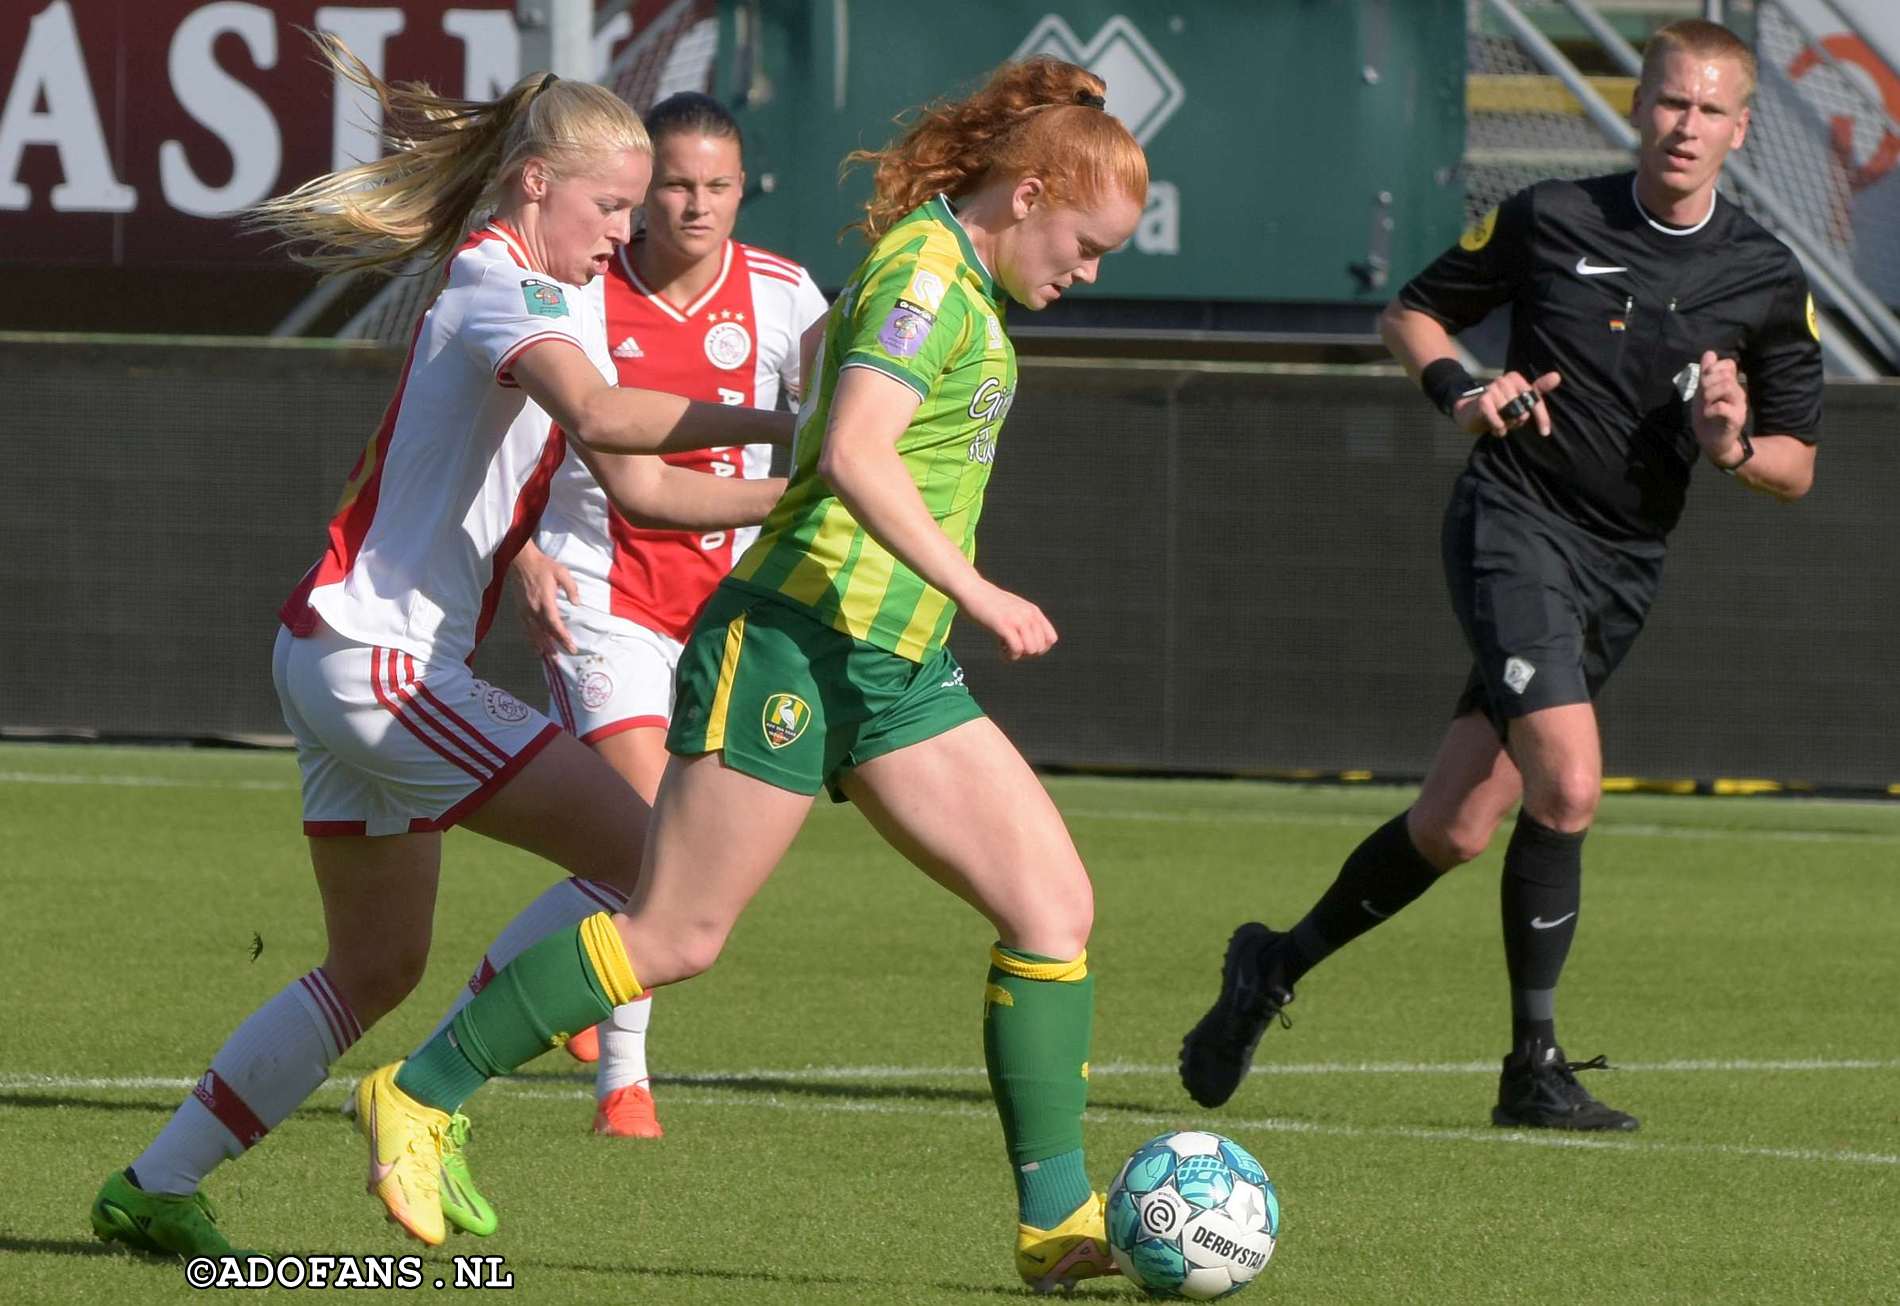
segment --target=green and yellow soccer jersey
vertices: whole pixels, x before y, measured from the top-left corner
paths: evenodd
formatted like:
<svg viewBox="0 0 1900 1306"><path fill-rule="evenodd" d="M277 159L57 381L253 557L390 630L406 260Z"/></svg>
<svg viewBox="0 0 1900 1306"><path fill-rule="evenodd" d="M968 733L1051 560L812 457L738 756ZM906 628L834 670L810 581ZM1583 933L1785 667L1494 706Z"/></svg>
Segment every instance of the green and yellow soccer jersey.
<svg viewBox="0 0 1900 1306"><path fill-rule="evenodd" d="M918 663L944 644L956 606L868 535L816 471L839 378L850 367L872 368L913 388L922 401L896 448L939 529L973 561L978 520L1001 426L1013 400L1017 374L1014 351L1004 331L999 293L946 200L940 196L914 210L884 235L840 295L827 320L816 385L801 412L788 488L728 581L809 609L821 622Z"/></svg>

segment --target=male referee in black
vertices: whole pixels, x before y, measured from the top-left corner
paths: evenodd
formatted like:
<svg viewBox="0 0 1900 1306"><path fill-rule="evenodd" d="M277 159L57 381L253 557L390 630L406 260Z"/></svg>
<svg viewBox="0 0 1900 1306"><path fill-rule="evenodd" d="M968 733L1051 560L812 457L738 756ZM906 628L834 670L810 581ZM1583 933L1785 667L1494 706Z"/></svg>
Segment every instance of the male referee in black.
<svg viewBox="0 0 1900 1306"><path fill-rule="evenodd" d="M1243 923L1228 942L1219 999L1182 1044L1181 1079L1201 1106L1225 1103L1245 1075L1259 1040L1309 968L1416 899L1445 872L1480 855L1509 811L1521 803L1505 857L1500 897L1514 1030L1492 1117L1498 1126L1633 1131L1638 1120L1595 1099L1574 1074L1605 1062L1567 1062L1555 1036L1554 991L1579 918L1582 847L1601 793L1601 749L1592 699L1635 641L1660 582L1667 536L1678 520L1694 463L1783 501L1800 497L1812 484L1823 390L1819 339L1804 276L1790 251L1715 189L1725 158L1746 136L1757 65L1746 46L1720 25L1688 20L1662 28L1649 43L1631 117L1641 136L1636 172L1579 181L1543 181L1505 201L1406 287L1380 318L1384 342L1442 411L1477 440L1446 514L1441 544L1453 605L1476 663L1416 803L1360 843L1314 908L1287 933ZM1450 336L1507 302L1514 308L1506 372L1485 385L1456 362Z"/></svg>

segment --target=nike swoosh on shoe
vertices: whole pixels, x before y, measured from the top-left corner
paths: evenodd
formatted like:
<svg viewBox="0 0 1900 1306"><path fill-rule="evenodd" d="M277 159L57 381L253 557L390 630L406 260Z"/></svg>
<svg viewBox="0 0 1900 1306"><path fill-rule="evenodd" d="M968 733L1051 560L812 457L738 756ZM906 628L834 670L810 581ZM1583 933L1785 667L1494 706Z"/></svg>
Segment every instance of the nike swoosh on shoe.
<svg viewBox="0 0 1900 1306"><path fill-rule="evenodd" d="M369 1184L372 1189L381 1184L395 1169L394 1163L383 1163L378 1160L380 1156L380 1141L377 1126L379 1103L372 1094L372 1105L368 1129L372 1153L369 1171Z"/></svg>

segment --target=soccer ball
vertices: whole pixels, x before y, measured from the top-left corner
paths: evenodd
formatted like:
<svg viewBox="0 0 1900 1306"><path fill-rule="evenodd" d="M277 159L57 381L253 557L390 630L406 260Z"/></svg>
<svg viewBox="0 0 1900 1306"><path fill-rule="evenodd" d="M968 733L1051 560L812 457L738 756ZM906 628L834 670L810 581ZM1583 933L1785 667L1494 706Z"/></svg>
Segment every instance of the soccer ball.
<svg viewBox="0 0 1900 1306"><path fill-rule="evenodd" d="M1208 1132L1186 1131L1157 1136L1136 1150L1111 1186L1107 1202L1107 1231L1115 1263L1129 1280L1158 1297L1210 1300L1238 1291L1265 1267L1274 1250L1280 1227L1277 1191L1258 1161L1236 1142Z"/></svg>

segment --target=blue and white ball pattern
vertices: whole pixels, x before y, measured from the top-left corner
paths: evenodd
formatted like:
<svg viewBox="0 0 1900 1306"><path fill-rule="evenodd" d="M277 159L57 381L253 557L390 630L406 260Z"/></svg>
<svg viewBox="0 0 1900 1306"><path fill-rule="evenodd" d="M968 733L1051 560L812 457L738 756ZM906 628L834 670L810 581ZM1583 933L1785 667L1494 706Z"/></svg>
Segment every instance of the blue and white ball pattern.
<svg viewBox="0 0 1900 1306"><path fill-rule="evenodd" d="M1114 1259L1125 1276L1156 1297L1210 1300L1236 1292L1263 1270L1273 1253L1279 1233L1279 1205L1276 1190L1260 1163L1240 1145L1211 1132L1185 1131L1155 1137L1135 1151L1110 1188L1107 1207L1108 1234Z"/></svg>

